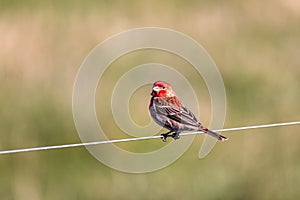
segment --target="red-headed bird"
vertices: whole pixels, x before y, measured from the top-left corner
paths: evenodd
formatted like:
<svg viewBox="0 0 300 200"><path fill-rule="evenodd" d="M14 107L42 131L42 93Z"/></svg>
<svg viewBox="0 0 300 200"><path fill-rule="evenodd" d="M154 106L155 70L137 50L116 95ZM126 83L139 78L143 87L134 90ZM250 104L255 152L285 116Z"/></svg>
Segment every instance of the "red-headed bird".
<svg viewBox="0 0 300 200"><path fill-rule="evenodd" d="M169 132L162 134L162 141L166 142L167 137L171 137L175 139L179 139L180 132L185 131L202 131L207 134L221 141L227 140L227 138L206 128L201 124L190 110L181 104L175 93L172 88L171 85L163 81L158 81L153 84L151 96L152 96L149 107L150 113L154 121L161 126L169 130Z"/></svg>

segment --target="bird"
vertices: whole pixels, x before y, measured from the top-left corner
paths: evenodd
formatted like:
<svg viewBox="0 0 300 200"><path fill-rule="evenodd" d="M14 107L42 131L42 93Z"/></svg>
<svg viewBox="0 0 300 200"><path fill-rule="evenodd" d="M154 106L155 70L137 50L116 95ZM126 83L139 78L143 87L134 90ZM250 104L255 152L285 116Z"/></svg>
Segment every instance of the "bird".
<svg viewBox="0 0 300 200"><path fill-rule="evenodd" d="M200 123L192 112L186 107L182 104L176 95L170 84L164 81L156 81L153 85L151 94L151 98L149 107L149 111L152 118L157 124L169 130L169 132L161 134L163 143L167 141L167 137L171 137L175 140L180 138L180 133L183 131L200 131L213 137L221 141L227 140L228 138L224 136L212 131L205 127Z"/></svg>

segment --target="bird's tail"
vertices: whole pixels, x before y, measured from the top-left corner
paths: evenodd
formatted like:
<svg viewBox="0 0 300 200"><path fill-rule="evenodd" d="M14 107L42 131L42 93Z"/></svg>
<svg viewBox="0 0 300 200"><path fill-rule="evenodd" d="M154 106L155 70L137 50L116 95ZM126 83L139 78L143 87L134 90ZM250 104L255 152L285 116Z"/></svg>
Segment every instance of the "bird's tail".
<svg viewBox="0 0 300 200"><path fill-rule="evenodd" d="M221 141L229 140L228 139L228 138L224 136L210 130L202 126L201 125L200 130L209 135Z"/></svg>

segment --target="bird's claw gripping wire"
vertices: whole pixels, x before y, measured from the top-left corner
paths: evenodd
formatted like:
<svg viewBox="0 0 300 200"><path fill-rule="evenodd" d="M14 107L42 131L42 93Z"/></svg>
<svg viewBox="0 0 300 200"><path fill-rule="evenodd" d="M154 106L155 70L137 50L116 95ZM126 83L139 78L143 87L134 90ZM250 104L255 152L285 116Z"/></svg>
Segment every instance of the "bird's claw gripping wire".
<svg viewBox="0 0 300 200"><path fill-rule="evenodd" d="M180 138L179 133L180 132L174 132L173 134L169 134L173 132L174 131L169 131L169 132L161 134L162 138L162 141L165 142L166 142L168 137L171 137L175 140Z"/></svg>
<svg viewBox="0 0 300 200"><path fill-rule="evenodd" d="M165 142L167 141L167 137L171 137L170 133L172 133L172 131L169 131L169 132L161 134L162 137L162 141Z"/></svg>
<svg viewBox="0 0 300 200"><path fill-rule="evenodd" d="M161 133L162 139L162 141L165 142L167 141L167 137L168 137L172 136L168 134L170 133L163 133L162 135Z"/></svg>
<svg viewBox="0 0 300 200"><path fill-rule="evenodd" d="M181 133L178 132L176 132L172 134L171 137L175 140L179 139L180 138L179 134Z"/></svg>

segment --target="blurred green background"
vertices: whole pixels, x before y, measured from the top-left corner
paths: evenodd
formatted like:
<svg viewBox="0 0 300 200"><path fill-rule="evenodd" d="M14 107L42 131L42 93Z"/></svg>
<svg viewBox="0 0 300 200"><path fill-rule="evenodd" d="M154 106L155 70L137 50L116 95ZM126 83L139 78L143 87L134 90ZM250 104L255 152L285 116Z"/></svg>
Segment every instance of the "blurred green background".
<svg viewBox="0 0 300 200"><path fill-rule="evenodd" d="M299 120L300 74L300 2L296 0L212 1L75 1L18 1L0 0L0 146L1 150L80 142L72 117L72 89L77 71L83 60L96 45L112 35L128 29L147 26L156 26L174 29L190 36L203 45L218 66L223 77L227 95L227 114L225 127L232 127ZM159 171L145 174L129 174L116 171L105 166L95 159L83 147L6 155L0 155L0 200L25 199L31 200L76 199L299 199L300 171L299 126L285 127L225 133L231 139L227 142L217 144L213 151L204 160L199 160L197 154L204 136L198 136L191 147L183 156L170 166ZM198 95L201 100L201 121L208 125L210 117L210 103L208 94L201 96L205 86L190 68L179 68L193 84L200 85ZM150 85L137 91L132 102L138 102L139 112L132 111L133 116L141 125L150 121L147 109L149 98ZM145 53L127 58L125 72L137 63L153 61L177 65L181 62L164 55ZM123 73L113 66L100 83L108 95L112 86ZM123 138L122 133L117 133L110 111L98 113L107 131L114 132L113 138ZM142 148L138 142L123 147L133 150ZM97 105L98 109L110 103L109 98L102 104ZM152 149L152 144L147 142L147 148Z"/></svg>

